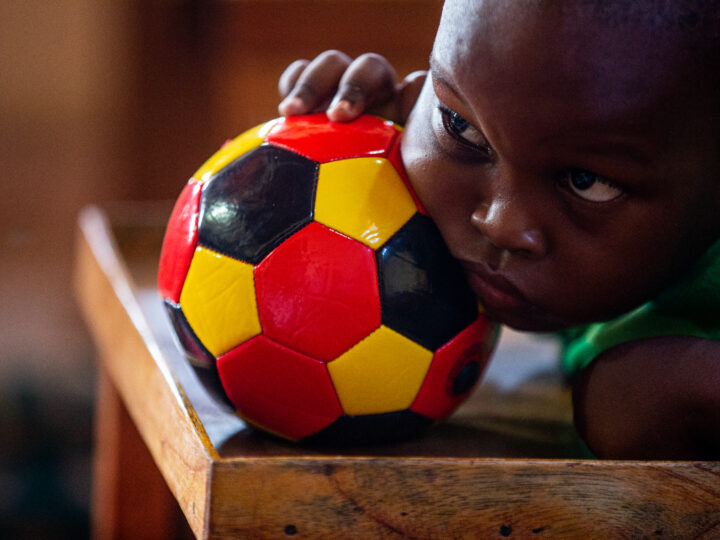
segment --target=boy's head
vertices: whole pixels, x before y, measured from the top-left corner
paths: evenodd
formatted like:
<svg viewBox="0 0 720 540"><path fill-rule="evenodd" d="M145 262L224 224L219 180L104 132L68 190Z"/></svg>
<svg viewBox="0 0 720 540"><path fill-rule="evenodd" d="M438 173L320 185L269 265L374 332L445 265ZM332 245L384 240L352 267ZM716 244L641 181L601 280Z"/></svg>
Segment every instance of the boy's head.
<svg viewBox="0 0 720 540"><path fill-rule="evenodd" d="M431 59L431 72L407 126L402 151L413 186L442 232L453 254L465 264L471 283L490 313L502 322L521 329L550 330L613 317L651 298L697 259L720 234L720 123L718 102L719 10L716 2L630 0L614 2L569 0L477 1L450 0L446 3Z"/></svg>

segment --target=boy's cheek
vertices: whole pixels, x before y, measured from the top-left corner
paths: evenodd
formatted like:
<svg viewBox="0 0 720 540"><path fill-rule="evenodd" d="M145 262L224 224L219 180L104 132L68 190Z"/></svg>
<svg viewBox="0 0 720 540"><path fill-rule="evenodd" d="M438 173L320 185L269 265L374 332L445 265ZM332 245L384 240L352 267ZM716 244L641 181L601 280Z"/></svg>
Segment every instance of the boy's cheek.
<svg viewBox="0 0 720 540"><path fill-rule="evenodd" d="M434 130L433 114L437 105L435 95L428 78L425 84L406 126L401 142L401 156L411 185L421 203L438 227L452 254L456 257L469 253L479 241L469 225L475 199L475 195L468 186L474 179L458 168L456 162L441 149Z"/></svg>
<svg viewBox="0 0 720 540"><path fill-rule="evenodd" d="M431 122L432 107L431 98L432 90L427 80L406 125L401 142L401 153L404 166L407 172L409 181L425 208L429 211L433 204L427 189L429 182L433 180L436 174L435 168L438 160L434 150L434 135Z"/></svg>

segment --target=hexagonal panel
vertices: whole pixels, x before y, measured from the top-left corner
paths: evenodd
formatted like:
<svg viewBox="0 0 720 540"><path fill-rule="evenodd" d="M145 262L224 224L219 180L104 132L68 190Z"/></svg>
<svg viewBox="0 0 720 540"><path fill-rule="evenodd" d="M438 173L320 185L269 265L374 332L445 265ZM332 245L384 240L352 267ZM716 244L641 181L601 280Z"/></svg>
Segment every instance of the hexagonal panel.
<svg viewBox="0 0 720 540"><path fill-rule="evenodd" d="M191 179L185 186L174 206L164 237L159 264L158 277L158 286L161 296L178 304L181 290L189 268L197 242L198 232L198 220L200 200L202 192L202 184Z"/></svg>
<svg viewBox="0 0 720 540"><path fill-rule="evenodd" d="M350 123L338 123L330 122L324 113L284 118L273 127L266 138L267 142L291 150L320 163L357 157L376 156L380 157L386 154L392 142L398 135L399 131L393 123L373 116L364 115Z"/></svg>
<svg viewBox="0 0 720 540"><path fill-rule="evenodd" d="M228 141L214 154L193 174L193 178L203 182L209 181L217 172L237 158L263 143L267 134L279 119L275 119L250 129L231 140Z"/></svg>
<svg viewBox="0 0 720 540"><path fill-rule="evenodd" d="M411 196L392 164L384 158L356 158L321 164L319 169L317 193L315 207L315 220L362 242L370 247L378 247L394 234L416 212L416 207Z"/></svg>
<svg viewBox="0 0 720 540"><path fill-rule="evenodd" d="M285 238L312 220L318 164L289 151L271 146L262 146L244 155L216 175L205 187L201 201L199 220L199 240L201 244L240 260L256 264Z"/></svg>
<svg viewBox="0 0 720 540"><path fill-rule="evenodd" d="M450 254L437 228L429 218L417 213L377 252L383 311L383 324L433 351L448 341L472 322L479 315L475 296L469 287L459 264Z"/></svg>
<svg viewBox="0 0 720 540"><path fill-rule="evenodd" d="M285 241L256 268L255 274L259 313L264 333L276 341L319 360L329 361L356 343L380 325L380 305L375 260L371 249L318 223L313 222Z"/></svg>
<svg viewBox="0 0 720 540"><path fill-rule="evenodd" d="M258 336L218 358L218 369L222 383L229 398L234 404L241 416L264 428L289 438L298 439L308 436L334 422L342 412L325 364L275 343L264 336Z"/></svg>
<svg viewBox="0 0 720 540"><path fill-rule="evenodd" d="M329 364L328 369L344 412L348 415L363 415L389 412L408 408L414 399L424 379L433 356L431 352L388 328L382 326L364 340Z"/></svg>
<svg viewBox="0 0 720 540"><path fill-rule="evenodd" d="M216 357L261 332L256 305L252 266L217 253L200 246L195 253L180 298L180 306L195 334L206 348Z"/></svg>
<svg viewBox="0 0 720 540"><path fill-rule="evenodd" d="M410 409L421 414L438 420L447 417L465 400L476 385L485 369L494 346L496 325L492 323L484 316L480 317L455 337L436 351L424 382Z"/></svg>

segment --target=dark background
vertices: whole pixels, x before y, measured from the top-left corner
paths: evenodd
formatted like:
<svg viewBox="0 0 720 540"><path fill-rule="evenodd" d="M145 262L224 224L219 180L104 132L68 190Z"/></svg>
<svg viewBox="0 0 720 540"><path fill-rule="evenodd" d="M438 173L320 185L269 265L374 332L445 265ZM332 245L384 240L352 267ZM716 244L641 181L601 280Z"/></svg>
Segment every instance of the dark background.
<svg viewBox="0 0 720 540"><path fill-rule="evenodd" d="M277 80L284 67L295 58L312 57L326 48L339 48L353 55L370 50L388 56L402 75L426 65L441 7L441 0L145 0L3 0L0 4L0 162L2 194L0 206L0 538L80 538L88 536L91 495L92 430L95 371L93 346L74 303L71 278L77 212L87 203L174 199L191 173L226 139L277 114Z"/></svg>

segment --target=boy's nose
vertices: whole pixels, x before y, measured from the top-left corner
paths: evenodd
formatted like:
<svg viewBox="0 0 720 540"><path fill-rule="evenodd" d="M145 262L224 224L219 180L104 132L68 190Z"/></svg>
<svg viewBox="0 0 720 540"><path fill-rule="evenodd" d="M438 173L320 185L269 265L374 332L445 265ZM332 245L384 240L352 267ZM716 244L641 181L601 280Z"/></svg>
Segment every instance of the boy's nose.
<svg viewBox="0 0 720 540"><path fill-rule="evenodd" d="M548 248L547 237L538 224L534 223L529 212L524 206L521 200L511 197L496 197L489 203L480 203L471 216L471 223L496 249L530 259L539 259L545 256Z"/></svg>

